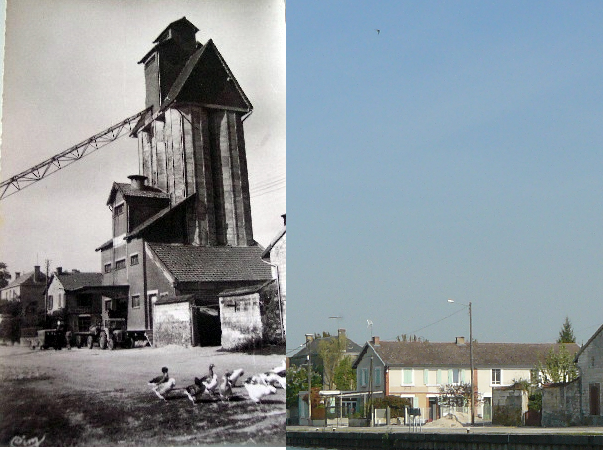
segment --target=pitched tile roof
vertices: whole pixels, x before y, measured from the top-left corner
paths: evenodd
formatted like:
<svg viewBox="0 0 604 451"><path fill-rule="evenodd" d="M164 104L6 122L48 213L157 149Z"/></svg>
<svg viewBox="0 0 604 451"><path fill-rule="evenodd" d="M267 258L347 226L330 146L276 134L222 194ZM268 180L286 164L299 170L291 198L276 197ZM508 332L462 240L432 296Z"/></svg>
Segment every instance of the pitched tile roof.
<svg viewBox="0 0 604 451"><path fill-rule="evenodd" d="M34 271L19 275L21 276L17 278L10 282L6 287L2 288L4 291L4 289L16 287L22 285L45 285L46 276L44 272L40 272L40 280L36 281L34 279Z"/></svg>
<svg viewBox="0 0 604 451"><path fill-rule="evenodd" d="M379 346L371 345L378 355L386 365L398 367L439 366L453 367L460 366L467 366L470 360L470 344L458 345L453 343L411 342L396 342L380 341ZM491 367L495 366L508 367L533 367L537 363L543 360L552 347L557 350L561 345L556 343L527 344L522 343L474 343L474 367ZM579 351L579 346L573 343L566 343L566 349L573 354ZM360 355L356 363L360 361L363 355Z"/></svg>
<svg viewBox="0 0 604 451"><path fill-rule="evenodd" d="M262 250L259 246L245 246L240 247L222 246L216 247L176 244L148 243L151 250L177 281L182 282L260 281L272 279L270 267L263 262L260 257Z"/></svg>
<svg viewBox="0 0 604 451"><path fill-rule="evenodd" d="M78 273L68 273L56 274L52 277L57 277L63 286L66 291L70 291L75 290L79 288L91 286L98 286L102 285L102 279L103 277L101 273L80 272Z"/></svg>
<svg viewBox="0 0 604 451"><path fill-rule="evenodd" d="M346 337L346 348L345 352L349 354L356 354L361 352L363 348L353 341L350 338ZM337 336L333 336L331 337L322 337L313 339L310 345L310 349L311 355L318 355L319 348L319 344L324 340L328 339L337 338ZM291 359L296 360L301 358L305 359L308 354L308 349L305 345L301 350L296 353Z"/></svg>
<svg viewBox="0 0 604 451"><path fill-rule="evenodd" d="M145 185L142 189L136 189L132 187L130 183L122 183L114 182L106 205L110 205L114 201L117 191L121 192L124 197L133 197L156 198L169 199L169 195L158 188L150 186Z"/></svg>

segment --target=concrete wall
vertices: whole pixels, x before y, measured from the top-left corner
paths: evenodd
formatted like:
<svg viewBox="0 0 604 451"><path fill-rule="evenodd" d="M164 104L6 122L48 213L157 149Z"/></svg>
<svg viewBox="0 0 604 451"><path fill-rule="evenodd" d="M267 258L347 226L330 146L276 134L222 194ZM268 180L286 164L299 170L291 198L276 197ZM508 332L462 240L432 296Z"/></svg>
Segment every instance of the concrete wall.
<svg viewBox="0 0 604 451"><path fill-rule="evenodd" d="M276 268L271 267L273 278L277 279L277 268L278 270L280 288L282 300L282 309L284 325L286 329L286 235L284 234L279 241L277 241L271 250L270 255L270 262L278 267Z"/></svg>
<svg viewBox="0 0 604 451"><path fill-rule="evenodd" d="M493 414L492 421L494 425L517 426L524 424L524 414L528 409L528 394L525 390L516 389L513 387L508 387L494 388L492 392L492 398Z"/></svg>
<svg viewBox="0 0 604 451"><path fill-rule="evenodd" d="M577 365L580 370L581 408L585 423L591 424L602 425L603 401L602 395L603 367L603 348L602 329L600 329L596 336L585 348L578 358ZM591 406L590 393L590 389L595 389L591 387L595 387L599 392L599 406ZM594 407L599 411L599 415L590 415Z"/></svg>
<svg viewBox="0 0 604 451"><path fill-rule="evenodd" d="M374 432L363 431L358 433L347 429L339 431L297 431L287 430L286 435L286 447L325 449L496 449L602 449L602 435L523 434L509 434L501 433L487 434L429 433L424 429L423 433L396 432L381 430Z"/></svg>
<svg viewBox="0 0 604 451"><path fill-rule="evenodd" d="M155 346L163 346L171 344L175 344L185 346L191 346L191 313L189 301L188 302L174 303L158 305L154 305L154 315L153 338Z"/></svg>
<svg viewBox="0 0 604 451"><path fill-rule="evenodd" d="M576 380L569 383L552 384L543 387L542 410L542 427L563 427L581 424L580 395L580 380Z"/></svg>
<svg viewBox="0 0 604 451"><path fill-rule="evenodd" d="M223 349L228 350L233 350L248 345L261 342L263 338L263 330L260 306L260 293L253 293L245 295L221 297L219 302L220 308L220 318L222 331L221 344Z"/></svg>

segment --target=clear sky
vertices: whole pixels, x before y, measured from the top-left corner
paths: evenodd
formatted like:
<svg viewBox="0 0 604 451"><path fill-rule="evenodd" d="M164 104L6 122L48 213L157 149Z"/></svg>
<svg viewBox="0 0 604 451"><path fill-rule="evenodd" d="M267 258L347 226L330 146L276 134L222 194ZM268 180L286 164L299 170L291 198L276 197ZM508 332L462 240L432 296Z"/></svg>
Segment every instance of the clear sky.
<svg viewBox="0 0 604 451"><path fill-rule="evenodd" d="M455 336L469 336L467 308L446 301L472 302L474 338L482 342L554 342L567 314L580 344L588 339L602 323L602 184L602 1L345 1L290 1L287 6L288 182L289 223L288 276L288 351L303 343L305 333L347 329L349 337L361 344L370 338L366 320L373 320L373 334L384 340L415 333L432 341L452 341Z"/></svg>
<svg viewBox="0 0 604 451"><path fill-rule="evenodd" d="M168 24L185 16L198 28L197 41L204 43L212 39L254 107L254 113L244 122L255 240L266 246L282 227L282 214L286 212L286 68L285 9L283 0L258 0L241 2L236 0L104 1L78 0L9 0L6 15L6 35L0 179L4 180L33 166L144 109L145 103L143 66L136 63L152 48L155 39ZM85 271L100 271L100 255L93 250L111 237L111 215L106 203L113 181L128 182L127 176L138 173L137 140L126 136L76 163L0 202L0 261L7 263L11 273L32 271L34 266L50 258L52 267L75 268Z"/></svg>

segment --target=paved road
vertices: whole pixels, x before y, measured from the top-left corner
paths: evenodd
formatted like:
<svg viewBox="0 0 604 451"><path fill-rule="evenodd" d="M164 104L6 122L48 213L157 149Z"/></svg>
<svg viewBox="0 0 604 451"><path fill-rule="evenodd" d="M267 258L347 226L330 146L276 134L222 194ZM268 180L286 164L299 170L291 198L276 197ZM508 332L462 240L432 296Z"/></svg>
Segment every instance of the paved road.
<svg viewBox="0 0 604 451"><path fill-rule="evenodd" d="M480 434L543 434L550 435L554 434L575 435L603 435L603 427L577 427L555 428L529 427L480 426L470 427L471 428L462 427L446 428L428 427L424 427L416 433L429 434L439 433ZM381 433L387 432L391 433L398 432L404 433L410 431L408 426L379 426L374 428L366 427L353 427L355 428L344 427L336 428L336 432L358 432ZM287 426L287 431L316 431L317 427L299 426ZM320 426L319 431L333 431L331 427L324 428Z"/></svg>

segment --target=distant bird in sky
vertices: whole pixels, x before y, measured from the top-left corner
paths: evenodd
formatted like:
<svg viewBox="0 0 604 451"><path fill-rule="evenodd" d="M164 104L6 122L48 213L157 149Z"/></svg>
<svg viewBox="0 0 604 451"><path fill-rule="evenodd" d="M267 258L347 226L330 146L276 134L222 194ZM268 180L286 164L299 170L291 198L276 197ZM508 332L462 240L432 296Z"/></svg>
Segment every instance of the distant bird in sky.
<svg viewBox="0 0 604 451"><path fill-rule="evenodd" d="M380 34L380 30L378 29L376 29L378 36Z"/></svg>

